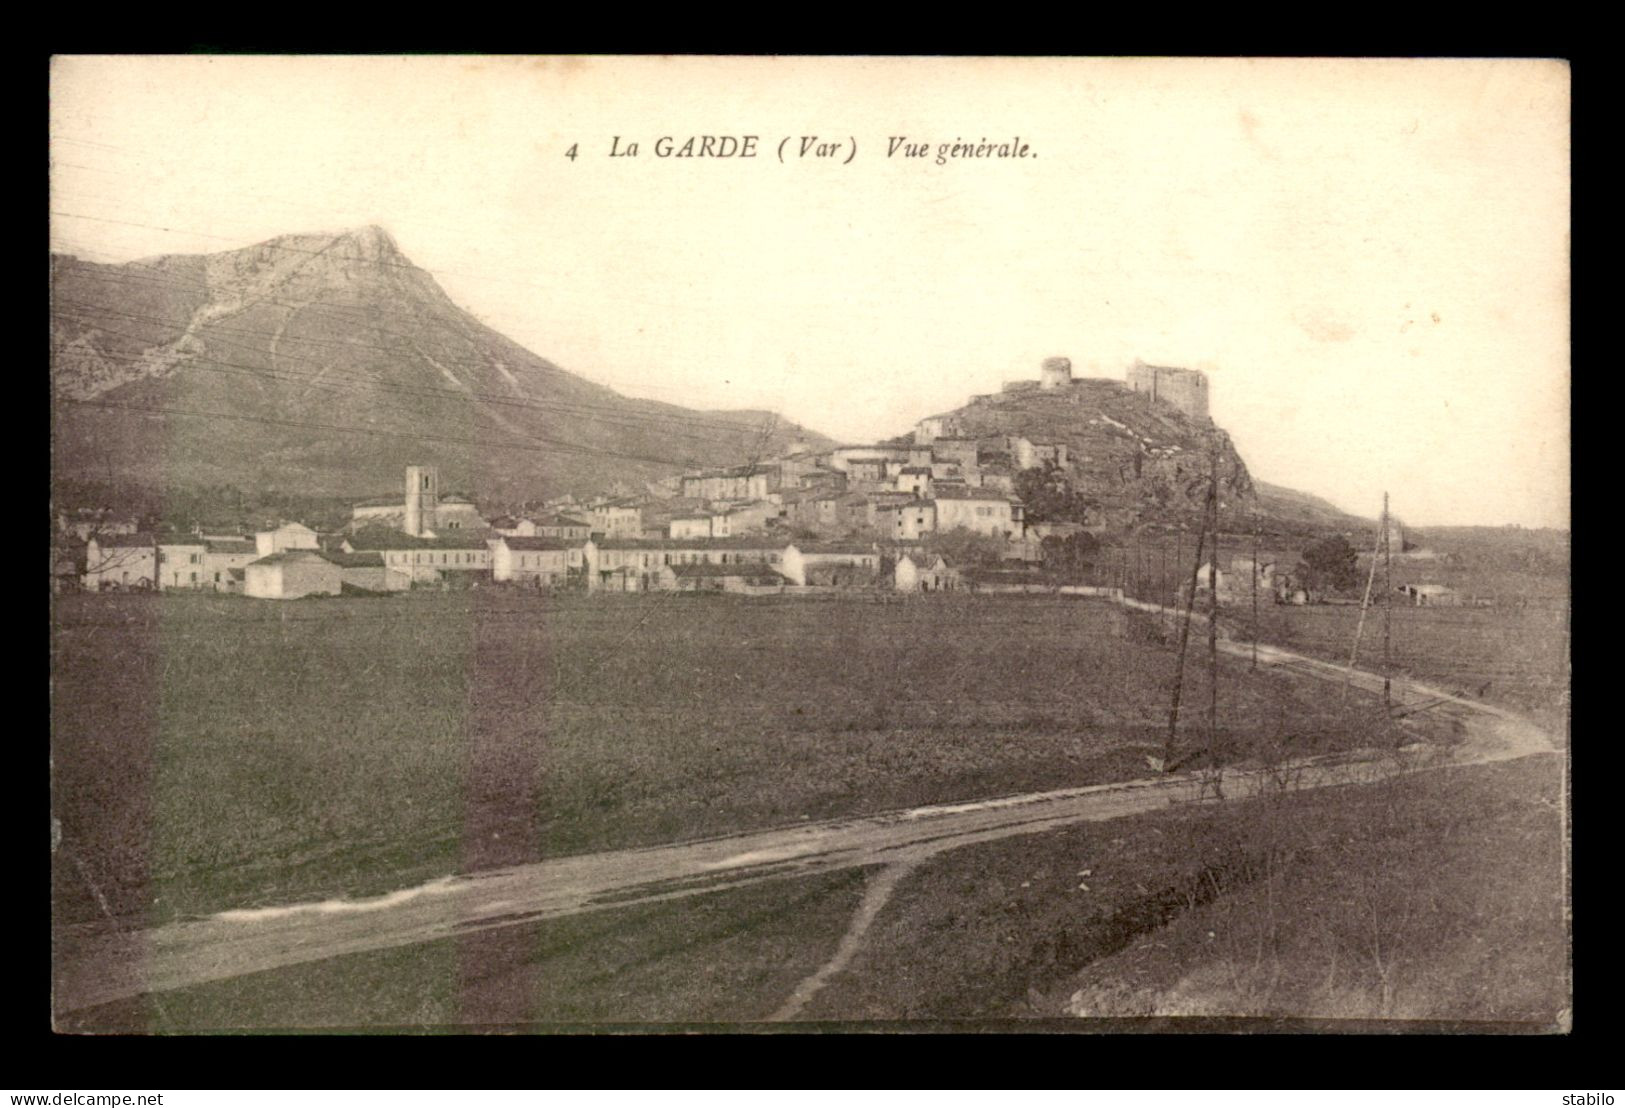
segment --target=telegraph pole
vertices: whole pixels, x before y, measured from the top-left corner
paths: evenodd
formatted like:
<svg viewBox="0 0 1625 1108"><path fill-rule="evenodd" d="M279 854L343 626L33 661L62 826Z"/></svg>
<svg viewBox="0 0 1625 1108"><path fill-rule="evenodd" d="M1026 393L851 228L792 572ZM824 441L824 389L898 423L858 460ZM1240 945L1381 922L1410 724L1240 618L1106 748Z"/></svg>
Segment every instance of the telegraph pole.
<svg viewBox="0 0 1625 1108"><path fill-rule="evenodd" d="M1217 568L1219 560L1219 504L1217 480L1218 456L1218 445L1215 437L1211 448L1210 461L1210 483L1212 543L1212 554L1209 566L1209 625L1208 630L1210 697L1208 727L1208 760L1210 769L1216 769L1215 752L1216 742L1218 687L1217 642L1218 603L1217 596Z"/></svg>
<svg viewBox="0 0 1625 1108"><path fill-rule="evenodd" d="M1161 608L1166 602L1166 595L1168 591L1168 581L1167 577L1165 535L1159 541L1158 549L1159 553L1158 602Z"/></svg>
<svg viewBox="0 0 1625 1108"><path fill-rule="evenodd" d="M1391 719L1391 605L1392 597L1391 574L1391 527L1388 492L1384 491L1383 522L1384 608L1383 669L1383 688L1385 712Z"/></svg>
<svg viewBox="0 0 1625 1108"><path fill-rule="evenodd" d="M1213 489L1210 487L1191 570L1185 614L1181 629L1171 701L1169 724L1161 768L1165 772L1171 771L1182 689L1183 670L1194 606L1196 587L1198 580L1206 534L1207 512L1215 510L1216 500Z"/></svg>
<svg viewBox="0 0 1625 1108"><path fill-rule="evenodd" d="M1258 613L1259 541L1259 528L1256 507L1253 513L1252 558L1252 648L1251 669L1257 671L1258 661L1259 619Z"/></svg>
<svg viewBox="0 0 1625 1108"><path fill-rule="evenodd" d="M1175 618L1178 606L1177 583L1175 579L1171 577L1168 582L1168 594L1167 607L1170 611L1169 619ZM1175 534L1176 546L1174 564L1174 573L1177 574L1183 558L1183 537L1185 529L1182 521Z"/></svg>
<svg viewBox="0 0 1625 1108"><path fill-rule="evenodd" d="M1359 647L1363 632L1363 626L1370 601L1379 555L1382 549L1383 535L1387 527L1385 518L1377 540L1373 548L1372 559L1365 591L1357 624L1348 671L1342 691L1342 700L1346 705L1348 690L1357 661Z"/></svg>

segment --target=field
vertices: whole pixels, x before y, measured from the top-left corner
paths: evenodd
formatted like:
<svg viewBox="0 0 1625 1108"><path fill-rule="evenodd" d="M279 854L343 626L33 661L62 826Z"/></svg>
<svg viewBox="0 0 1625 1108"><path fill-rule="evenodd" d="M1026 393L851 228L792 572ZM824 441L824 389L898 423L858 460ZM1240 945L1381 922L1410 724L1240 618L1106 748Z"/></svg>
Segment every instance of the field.
<svg viewBox="0 0 1625 1108"><path fill-rule="evenodd" d="M1143 776L1163 740L1173 659L1154 626L1105 603L1055 598L938 597L916 603L766 601L679 597L558 598L493 591L275 603L197 596L69 596L56 605L53 644L53 794L59 840L53 869L58 922L113 916L132 926L225 909L385 891L443 875L549 857L911 806ZM1232 760L1289 729L1305 754L1364 741L1367 717L1342 710L1319 685L1223 663L1217 744ZM1187 666L1181 746L1205 745L1206 667Z"/></svg>
<svg viewBox="0 0 1625 1108"><path fill-rule="evenodd" d="M1551 1031L1570 1004L1557 760L1546 758L1433 773L1363 788L1284 794L1271 804L1242 807L1178 806L1140 816L972 845L940 855L903 875L847 968L835 973L794 1020L827 1024L991 1028L1149 1029L1189 1029L1187 1021L1243 1017L1268 1020L1270 1029L1391 1027L1402 1019L1413 1029ZM881 877L874 866L761 884L300 965L69 1014L60 1029L172 1033L295 1030L567 1030L646 1026L736 1028L772 1018L800 983L830 958L864 891Z"/></svg>
<svg viewBox="0 0 1625 1108"><path fill-rule="evenodd" d="M784 879L672 901L594 913L316 962L69 1013L60 1022L63 1031L139 1031L165 1034L294 1031L482 1030L489 1029L732 1024L764 1020L832 953L862 892L866 871L854 869L808 878Z"/></svg>
<svg viewBox="0 0 1625 1108"><path fill-rule="evenodd" d="M1179 810L978 845L944 855L907 877L853 964L812 1001L805 1017L840 1020L1035 1019L1067 1014L1101 1020L1173 1017L1470 1022L1482 1029L1553 1030L1570 1001L1559 763L1551 757L1445 771L1353 789L1316 790L1241 808Z"/></svg>
<svg viewBox="0 0 1625 1108"><path fill-rule="evenodd" d="M1407 676L1532 715L1550 729L1561 734L1566 682L1566 641L1563 610L1552 607L1507 608L1395 607L1391 611L1390 655L1395 676ZM1259 639L1329 660L1348 663L1360 614L1358 605L1270 606L1260 607ZM1374 606L1366 615L1359 653L1360 668L1380 670L1383 657L1383 610ZM1250 638L1250 611L1236 609L1223 623L1241 640Z"/></svg>

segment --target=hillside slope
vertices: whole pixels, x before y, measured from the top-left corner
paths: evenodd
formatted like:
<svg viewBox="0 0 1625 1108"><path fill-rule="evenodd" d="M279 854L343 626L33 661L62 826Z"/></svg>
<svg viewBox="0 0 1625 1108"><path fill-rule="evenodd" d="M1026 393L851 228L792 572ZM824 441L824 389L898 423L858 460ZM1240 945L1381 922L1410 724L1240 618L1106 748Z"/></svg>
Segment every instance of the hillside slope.
<svg viewBox="0 0 1625 1108"><path fill-rule="evenodd" d="M693 465L739 464L800 438L820 448L830 441L762 411L706 412L626 397L568 372L492 330L453 303L429 274L412 264L383 229L371 227L337 234L292 235L221 254L156 257L120 265L100 265L61 255L52 258L53 464L59 478L99 479L116 474L122 483L151 488L225 483L326 495L365 495L394 490L407 463L438 463L446 486L493 498L639 484Z"/></svg>
<svg viewBox="0 0 1625 1108"><path fill-rule="evenodd" d="M1376 521L1346 512L1325 499L1286 487L1260 481L1256 485L1260 511L1272 518L1284 521L1294 521L1338 531L1370 529Z"/></svg>
<svg viewBox="0 0 1625 1108"><path fill-rule="evenodd" d="M1253 504L1257 494L1246 466L1223 429L1190 418L1175 408L1130 390L1122 380L1080 378L1064 389L1011 391L980 397L947 414L963 436L986 440L1019 434L1035 442L1067 444L1072 484L1112 516L1129 514L1145 520L1200 511L1206 495L1214 441L1222 509L1232 510Z"/></svg>

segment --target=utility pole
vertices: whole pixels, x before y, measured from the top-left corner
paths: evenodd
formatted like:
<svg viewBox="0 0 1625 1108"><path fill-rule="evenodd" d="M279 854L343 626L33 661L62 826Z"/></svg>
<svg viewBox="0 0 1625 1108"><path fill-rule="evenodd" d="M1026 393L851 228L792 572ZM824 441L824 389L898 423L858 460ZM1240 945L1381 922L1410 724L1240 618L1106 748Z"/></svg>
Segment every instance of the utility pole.
<svg viewBox="0 0 1625 1108"><path fill-rule="evenodd" d="M1373 548L1372 559L1353 644L1349 666L1342 692L1342 702L1346 704L1349 687L1357 661L1359 647L1363 632L1363 626L1370 600L1379 554L1382 548L1383 534L1387 528L1385 519L1376 543Z"/></svg>
<svg viewBox="0 0 1625 1108"><path fill-rule="evenodd" d="M1391 720L1391 606L1392 596L1391 573L1391 527L1389 511L1389 495L1385 490L1383 510L1383 547L1384 585L1383 689L1385 713Z"/></svg>
<svg viewBox="0 0 1625 1108"><path fill-rule="evenodd" d="M1175 620L1178 606L1177 581L1171 576L1168 582L1168 592L1167 605L1170 621ZM1183 537L1185 529L1182 521L1175 535L1176 546L1174 564L1174 573L1178 575L1183 557Z"/></svg>
<svg viewBox="0 0 1625 1108"><path fill-rule="evenodd" d="M1218 605L1217 594L1217 568L1219 560L1219 503L1217 479L1218 457L1217 439L1215 437L1210 454L1210 495L1213 507L1211 512L1212 542L1212 554L1209 566L1209 667L1210 697L1208 727L1208 761L1210 770L1217 768L1215 759L1218 693L1217 638Z"/></svg>
<svg viewBox="0 0 1625 1108"><path fill-rule="evenodd" d="M1189 587L1184 618L1181 628L1175 676L1172 692L1168 730L1162 762L1162 771L1169 772L1173 764L1173 754L1177 731L1185 656L1187 648L1194 607L1196 587L1198 580L1206 534L1207 512L1214 510L1216 498L1211 487L1204 508L1203 525L1199 533L1189 581Z"/></svg>
<svg viewBox="0 0 1625 1108"><path fill-rule="evenodd" d="M1253 512L1252 559L1251 573L1252 577L1252 646L1251 669L1257 671L1258 661L1259 619L1258 613L1259 543L1259 528L1256 510Z"/></svg>
<svg viewBox="0 0 1625 1108"><path fill-rule="evenodd" d="M1168 591L1168 581L1167 577L1165 535L1159 541L1158 547L1159 557L1158 598L1159 608L1166 604L1166 595Z"/></svg>

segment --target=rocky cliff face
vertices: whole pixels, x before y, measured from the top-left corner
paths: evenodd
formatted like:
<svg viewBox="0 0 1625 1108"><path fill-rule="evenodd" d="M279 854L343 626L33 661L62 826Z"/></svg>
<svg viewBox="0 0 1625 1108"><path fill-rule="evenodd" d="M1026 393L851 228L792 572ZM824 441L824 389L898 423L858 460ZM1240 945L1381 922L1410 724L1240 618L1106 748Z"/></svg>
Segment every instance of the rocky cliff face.
<svg viewBox="0 0 1625 1108"><path fill-rule="evenodd" d="M225 483L335 495L368 495L395 489L405 464L433 460L448 486L495 498L643 484L691 465L736 464L772 451L799 437L821 447L829 441L765 412L705 412L626 397L567 372L490 329L461 309L377 227L340 233L289 235L243 249L207 255L163 256L117 266L58 256L52 262L52 365L55 472L96 478L108 473L151 487Z"/></svg>
<svg viewBox="0 0 1625 1108"><path fill-rule="evenodd" d="M1124 522L1200 512L1205 500L1212 450L1216 448L1221 511L1250 510L1256 502L1256 489L1246 466L1223 429L1190 419L1168 404L1153 401L1116 380L1082 379L1060 389L1009 391L976 399L952 414L961 435L985 441L1019 434L1036 443L1066 443L1069 455L1069 478L1073 487L1095 500L1111 516Z"/></svg>

